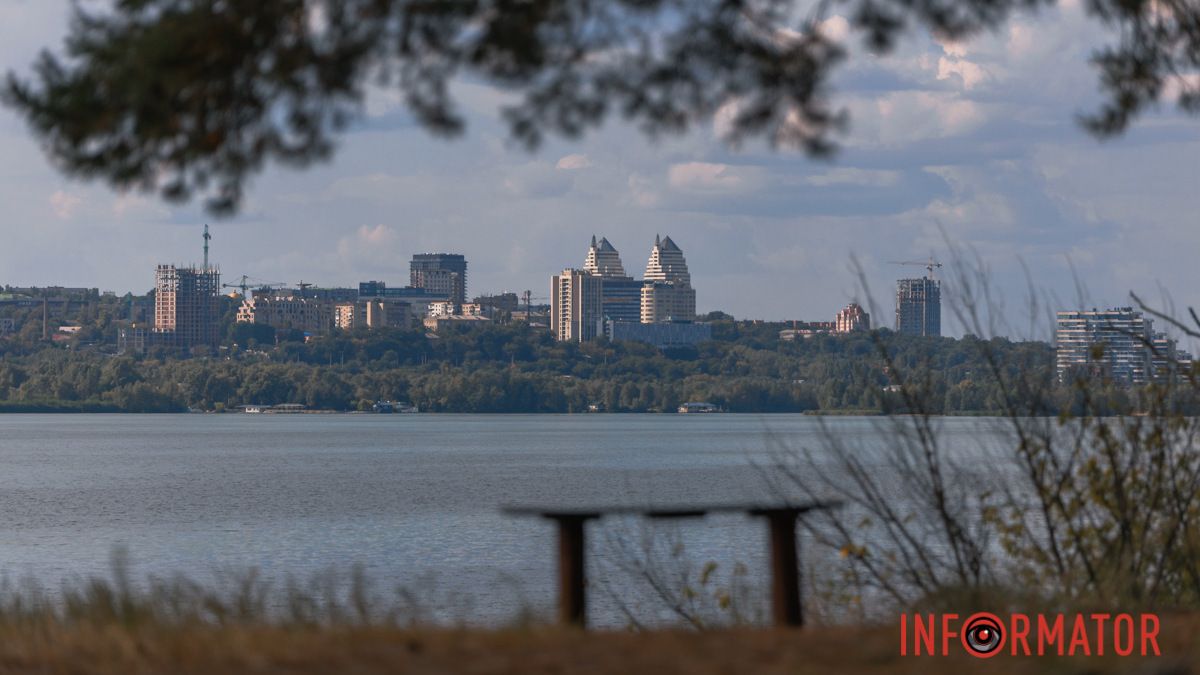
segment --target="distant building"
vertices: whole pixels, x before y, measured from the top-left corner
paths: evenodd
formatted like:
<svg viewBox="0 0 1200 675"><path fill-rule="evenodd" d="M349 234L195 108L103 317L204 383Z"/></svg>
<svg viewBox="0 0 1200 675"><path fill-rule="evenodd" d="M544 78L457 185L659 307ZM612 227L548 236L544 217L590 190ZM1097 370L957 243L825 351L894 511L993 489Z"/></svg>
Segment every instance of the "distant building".
<svg viewBox="0 0 1200 675"><path fill-rule="evenodd" d="M634 341L646 343L661 348L695 345L712 339L712 327L709 323L679 322L648 323L617 321L609 321L605 323L607 336L614 341Z"/></svg>
<svg viewBox="0 0 1200 675"><path fill-rule="evenodd" d="M466 303L467 273L467 263L464 256L460 254L432 253L414 254L410 263L410 286L425 289L434 294L448 296L450 300L458 304Z"/></svg>
<svg viewBox="0 0 1200 675"><path fill-rule="evenodd" d="M599 241L593 235L583 268L590 273L603 279L603 283L601 291L603 308L602 313L606 320L625 322L640 322L641 290L643 283L627 275L625 271L618 252L607 239L602 237Z"/></svg>
<svg viewBox="0 0 1200 675"><path fill-rule="evenodd" d="M288 329L317 334L327 333L334 325L334 305L326 301L281 294L271 295L256 294L244 300L238 310L237 322L271 326L277 329Z"/></svg>
<svg viewBox="0 0 1200 675"><path fill-rule="evenodd" d="M150 332L143 326L132 324L127 326L122 326L118 328L117 340L117 354L144 354L150 341Z"/></svg>
<svg viewBox="0 0 1200 675"><path fill-rule="evenodd" d="M593 234L583 269L594 275L603 277L620 278L628 278L620 258L619 253L606 238L602 238L598 241Z"/></svg>
<svg viewBox="0 0 1200 675"><path fill-rule="evenodd" d="M519 299L516 293L510 292L500 294L479 296L474 299L474 303L486 308L490 308L497 311L506 312L511 312L516 311L519 307Z"/></svg>
<svg viewBox="0 0 1200 675"><path fill-rule="evenodd" d="M361 327L372 328L409 328L412 324L411 303L386 299L373 298L350 303L339 303L334 308L334 325L340 330L350 330Z"/></svg>
<svg viewBox="0 0 1200 675"><path fill-rule="evenodd" d="M492 325L492 321L486 317L475 315L470 316L456 315L451 316L428 317L423 320L423 324L426 329L437 332L447 328L457 327L478 328Z"/></svg>
<svg viewBox="0 0 1200 675"><path fill-rule="evenodd" d="M641 290L640 319L641 323L654 323L670 321L689 321L694 319L696 311L695 292L690 283L690 273L681 249L668 237L660 238L657 234L645 271L645 282Z"/></svg>
<svg viewBox="0 0 1200 675"><path fill-rule="evenodd" d="M1056 317L1056 367L1060 381L1068 381L1072 375L1102 376L1131 385L1144 384L1157 377L1159 368L1168 373L1168 364L1178 364L1175 344L1164 335L1155 336L1151 319L1130 307L1085 311L1059 311ZM1156 344L1164 351L1158 363L1151 345Z"/></svg>
<svg viewBox="0 0 1200 675"><path fill-rule="evenodd" d="M179 267L172 265L159 265L156 269L155 290L154 341L160 344L185 349L200 346L214 347L218 344L217 324L219 313L219 300L220 286L219 271L213 268Z"/></svg>
<svg viewBox="0 0 1200 675"><path fill-rule="evenodd" d="M646 282L641 288L640 321L647 324L664 322L693 320L695 316L695 290L675 282L659 282Z"/></svg>
<svg viewBox="0 0 1200 675"><path fill-rule="evenodd" d="M358 289L347 287L324 288L312 287L307 287L302 290L298 289L285 292L288 294L307 299L320 300L328 302L354 302L358 297Z"/></svg>
<svg viewBox="0 0 1200 675"><path fill-rule="evenodd" d="M837 313L835 321L835 332L840 333L849 333L870 330L870 317L868 313L864 311L862 307L856 303L851 303Z"/></svg>
<svg viewBox="0 0 1200 675"><path fill-rule="evenodd" d="M679 282L683 285L690 287L690 275L686 261L681 250L670 237L661 238L657 235L646 267L645 276L645 281L660 281Z"/></svg>
<svg viewBox="0 0 1200 675"><path fill-rule="evenodd" d="M369 281L359 283L357 299L383 299L408 301L414 305L423 305L433 302L452 300L449 294L437 294L428 289L409 286L397 288L389 288L384 281Z"/></svg>
<svg viewBox="0 0 1200 675"><path fill-rule="evenodd" d="M593 340L602 335L603 329L602 278L580 269L564 269L562 273L552 277L550 327L558 340L580 342Z"/></svg>
<svg viewBox="0 0 1200 675"><path fill-rule="evenodd" d="M897 282L896 309L896 331L900 334L922 336L941 336L940 281L925 277L913 279L902 279Z"/></svg>
<svg viewBox="0 0 1200 675"><path fill-rule="evenodd" d="M819 335L827 335L835 332L835 322L794 322L792 328L779 331L779 339L783 341L795 341L801 339L807 339Z"/></svg>

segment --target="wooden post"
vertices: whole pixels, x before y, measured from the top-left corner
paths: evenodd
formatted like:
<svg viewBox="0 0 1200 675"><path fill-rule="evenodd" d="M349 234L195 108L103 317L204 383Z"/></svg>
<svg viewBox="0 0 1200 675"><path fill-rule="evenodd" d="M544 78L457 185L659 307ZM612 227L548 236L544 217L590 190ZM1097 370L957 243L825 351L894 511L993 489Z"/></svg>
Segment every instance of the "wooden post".
<svg viewBox="0 0 1200 675"><path fill-rule="evenodd" d="M556 521L558 529L559 619L562 624L586 627L586 608L585 545L584 526L587 520L595 516L572 514L568 515L557 514L548 516Z"/></svg>
<svg viewBox="0 0 1200 675"><path fill-rule="evenodd" d="M768 520L772 581L772 612L775 625L780 626L799 627L803 625L797 544L795 528L798 511L794 509L770 509L757 512Z"/></svg>

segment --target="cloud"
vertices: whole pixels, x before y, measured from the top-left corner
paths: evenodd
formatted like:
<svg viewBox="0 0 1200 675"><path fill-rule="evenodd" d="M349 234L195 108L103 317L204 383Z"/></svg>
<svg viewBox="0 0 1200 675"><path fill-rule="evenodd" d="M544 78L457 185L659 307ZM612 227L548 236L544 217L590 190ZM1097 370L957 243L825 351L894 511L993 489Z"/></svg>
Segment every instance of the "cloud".
<svg viewBox="0 0 1200 675"><path fill-rule="evenodd" d="M587 155L577 153L566 155L560 158L556 164L556 168L560 170L576 170L586 168L593 166L592 162Z"/></svg>
<svg viewBox="0 0 1200 675"><path fill-rule="evenodd" d="M362 225L357 228L352 235L340 237L335 248L340 263L359 269L375 270L382 266L393 266L400 254L398 250L400 241L399 233L393 228L382 224L372 226Z"/></svg>
<svg viewBox="0 0 1200 675"><path fill-rule="evenodd" d="M49 201L51 209L57 218L61 220L68 220L73 216L82 201L80 197L66 192L62 190L57 190L50 196Z"/></svg>
<svg viewBox="0 0 1200 675"><path fill-rule="evenodd" d="M887 187L895 185L900 179L900 173L892 170L873 170L848 167L837 168L817 175L806 177L804 182L810 185L821 187L840 185L850 185L880 187Z"/></svg>
<svg viewBox="0 0 1200 675"><path fill-rule="evenodd" d="M508 169L502 184L506 192L513 197L537 200L559 198L568 194L574 185L571 173L542 162L534 162Z"/></svg>
<svg viewBox="0 0 1200 675"><path fill-rule="evenodd" d="M634 173L629 176L627 182L629 192L635 205L646 208L657 206L660 201L660 195L654 188L651 180L644 176Z"/></svg>
<svg viewBox="0 0 1200 675"><path fill-rule="evenodd" d="M710 194L715 193L729 195L743 193L758 187L760 171L752 167L734 167L727 164L696 161L671 165L668 170L668 183L671 188L685 192Z"/></svg>
<svg viewBox="0 0 1200 675"><path fill-rule="evenodd" d="M965 59L949 59L942 57L938 59L937 72L937 78L942 81L958 75L964 89L971 90L990 75L980 66Z"/></svg>
<svg viewBox="0 0 1200 675"><path fill-rule="evenodd" d="M840 43L846 40L850 32L850 26L848 21L841 15L835 15L823 21L819 24L819 32L827 38L836 43Z"/></svg>
<svg viewBox="0 0 1200 675"><path fill-rule="evenodd" d="M951 138L964 135L980 127L987 119L984 105L952 92L936 91L907 90L889 92L878 97L853 99L850 103L852 126L848 143L853 145L902 147L920 141Z"/></svg>

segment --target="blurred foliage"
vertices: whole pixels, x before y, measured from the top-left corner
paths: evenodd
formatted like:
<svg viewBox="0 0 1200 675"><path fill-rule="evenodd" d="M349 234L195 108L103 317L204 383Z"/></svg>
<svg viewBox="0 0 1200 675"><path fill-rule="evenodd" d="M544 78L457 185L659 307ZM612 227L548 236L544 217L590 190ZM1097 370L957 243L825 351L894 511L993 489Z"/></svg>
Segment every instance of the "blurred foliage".
<svg viewBox="0 0 1200 675"><path fill-rule="evenodd" d="M907 33L919 30L953 41L1002 27L1015 13L1050 6L1055 0L844 0L805 3L794 0L467 0L452 2L389 0L119 0L98 11L78 3L63 53L43 52L29 80L10 72L4 92L7 103L21 112L44 142L56 166L70 174L100 178L121 189L140 188L179 201L201 192L212 212L231 213L239 206L247 178L271 161L300 167L332 156L335 135L360 114L368 87L397 88L414 119L436 135L458 135L466 124L450 86L457 80L483 80L513 95L500 112L515 140L532 149L551 133L575 138L616 114L650 135L687 130L728 105L730 143L756 137L818 156L829 154L847 117L830 102L828 81L846 50L820 29L822 21L835 13L848 17L851 33L875 53L888 51ZM1120 133L1146 108L1174 89L1180 110L1200 112L1200 83L1186 75L1200 67L1200 10L1192 0L1092 0L1083 6L1118 37L1093 57L1108 99L1083 123L1098 136Z"/></svg>

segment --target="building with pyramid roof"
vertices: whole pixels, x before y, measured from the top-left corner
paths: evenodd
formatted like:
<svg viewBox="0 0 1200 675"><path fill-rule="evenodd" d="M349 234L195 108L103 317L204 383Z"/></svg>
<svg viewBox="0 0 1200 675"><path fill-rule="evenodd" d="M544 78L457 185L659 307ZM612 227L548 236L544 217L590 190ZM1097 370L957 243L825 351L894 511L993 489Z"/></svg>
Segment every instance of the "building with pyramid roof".
<svg viewBox="0 0 1200 675"><path fill-rule="evenodd" d="M644 284L641 290L640 323L659 323L675 321L693 321L695 317L695 291L690 284L690 274L682 251L670 237L661 237L657 235L647 264Z"/></svg>
<svg viewBox="0 0 1200 675"><path fill-rule="evenodd" d="M679 283L683 286L690 287L690 274L682 251L669 236L660 238L657 234L647 265L645 275L645 281L662 281Z"/></svg>
<svg viewBox="0 0 1200 675"><path fill-rule="evenodd" d="M629 278L624 269L618 252L604 236L598 242L594 234L583 266L585 270L597 276L613 278Z"/></svg>

